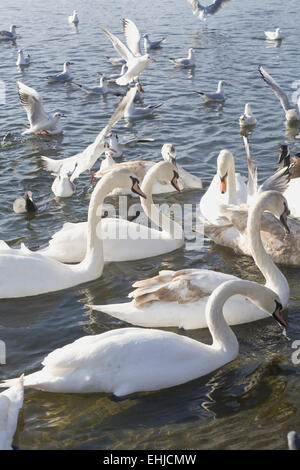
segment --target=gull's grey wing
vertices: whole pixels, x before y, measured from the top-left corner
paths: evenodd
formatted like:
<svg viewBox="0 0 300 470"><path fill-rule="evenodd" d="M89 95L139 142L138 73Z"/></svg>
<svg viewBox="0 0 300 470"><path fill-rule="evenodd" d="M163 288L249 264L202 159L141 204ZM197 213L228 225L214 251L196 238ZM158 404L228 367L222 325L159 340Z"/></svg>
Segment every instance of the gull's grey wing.
<svg viewBox="0 0 300 470"><path fill-rule="evenodd" d="M126 62L132 58L133 58L133 54L132 53L125 44L123 44L121 40L116 36L105 29L106 28L101 27L102 30L107 36L111 41L114 47L119 54Z"/></svg>
<svg viewBox="0 0 300 470"><path fill-rule="evenodd" d="M125 36L127 45L129 49L135 57L136 56L141 56L142 54L140 42L141 40L141 36L139 31L137 27L133 21L128 19L123 19L123 32Z"/></svg>
<svg viewBox="0 0 300 470"><path fill-rule="evenodd" d="M215 0L212 4L206 7L202 7L203 8L205 9L208 14L214 14L218 12L224 4L228 2L230 0ZM201 5L199 6L201 7Z"/></svg>
<svg viewBox="0 0 300 470"><path fill-rule="evenodd" d="M36 123L44 121L49 119L49 118L43 107L42 100L40 96L34 89L29 87L21 82L17 82L18 92L20 99L21 103L24 107L26 111L27 115L29 121L31 126L35 125Z"/></svg>
<svg viewBox="0 0 300 470"><path fill-rule="evenodd" d="M262 66L259 66L259 71L263 79L272 89L276 95L279 99L282 106L285 111L291 109L291 105L290 104L287 96L271 76Z"/></svg>

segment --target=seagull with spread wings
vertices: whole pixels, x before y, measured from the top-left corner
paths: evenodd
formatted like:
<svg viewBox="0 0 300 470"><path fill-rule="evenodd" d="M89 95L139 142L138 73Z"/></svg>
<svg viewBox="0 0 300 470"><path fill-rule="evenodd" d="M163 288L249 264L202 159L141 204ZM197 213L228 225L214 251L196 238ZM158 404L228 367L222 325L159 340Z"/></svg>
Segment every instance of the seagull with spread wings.
<svg viewBox="0 0 300 470"><path fill-rule="evenodd" d="M188 2L192 9L194 16L198 14L198 18L205 21L209 15L213 15L218 12L225 3L229 1L230 0L216 0L211 4L206 7L200 4L198 0L188 0Z"/></svg>
<svg viewBox="0 0 300 470"><path fill-rule="evenodd" d="M19 81L17 83L18 91L21 103L25 109L30 125L29 129L25 130L22 134L45 134L49 136L62 133L62 128L59 123L59 119L62 117L66 117L65 115L57 112L52 115L47 114L42 103L42 99L36 90L35 90Z"/></svg>
<svg viewBox="0 0 300 470"><path fill-rule="evenodd" d="M126 45L116 36L105 29L106 28L101 27L102 30L111 41L114 47L119 54L126 62L128 68L126 73L117 79L116 82L119 85L126 85L135 79L139 80L140 75L150 62L151 61L156 61L148 55L150 54L142 54L141 45L141 36L139 31L134 22L128 19L123 19L123 30L126 40Z"/></svg>

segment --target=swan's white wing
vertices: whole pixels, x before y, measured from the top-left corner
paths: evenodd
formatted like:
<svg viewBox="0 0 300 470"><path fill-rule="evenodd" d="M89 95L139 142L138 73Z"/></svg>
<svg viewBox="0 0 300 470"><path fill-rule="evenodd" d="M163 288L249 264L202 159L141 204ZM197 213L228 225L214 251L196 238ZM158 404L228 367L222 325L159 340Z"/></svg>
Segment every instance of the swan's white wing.
<svg viewBox="0 0 300 470"><path fill-rule="evenodd" d="M261 75L264 80L272 89L276 95L279 99L282 106L285 111L292 109L287 96L271 76L262 66L259 66L259 71Z"/></svg>
<svg viewBox="0 0 300 470"><path fill-rule="evenodd" d="M227 2L230 0L215 0L212 4L204 8L208 14L214 14L219 11L222 6ZM200 6L201 8L201 5Z"/></svg>
<svg viewBox="0 0 300 470"><path fill-rule="evenodd" d="M20 100L26 111L27 115L29 121L31 126L32 126L40 122L47 121L49 118L45 111L42 103L42 99L38 93L34 89L27 86L21 82L18 81L17 84Z"/></svg>
<svg viewBox="0 0 300 470"><path fill-rule="evenodd" d="M123 32L125 36L127 45L130 50L134 56L141 56L142 54L141 48L140 44L141 38L140 32L135 24L132 20L126 19L123 18Z"/></svg>
<svg viewBox="0 0 300 470"><path fill-rule="evenodd" d="M126 62L134 57L133 56L133 55L126 45L123 44L120 39L113 34L106 30L105 28L101 27L102 30L107 36L111 41L114 47L119 54Z"/></svg>
<svg viewBox="0 0 300 470"><path fill-rule="evenodd" d="M187 0L193 11L193 13L194 15L198 13L200 9L200 5L198 1L199 0ZM203 7L202 8L203 10Z"/></svg>

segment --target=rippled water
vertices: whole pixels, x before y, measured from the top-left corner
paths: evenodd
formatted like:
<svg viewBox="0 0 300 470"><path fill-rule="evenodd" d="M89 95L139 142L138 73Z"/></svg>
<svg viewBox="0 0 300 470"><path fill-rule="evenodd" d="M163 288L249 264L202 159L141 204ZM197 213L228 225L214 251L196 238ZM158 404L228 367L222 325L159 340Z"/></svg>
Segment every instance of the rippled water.
<svg viewBox="0 0 300 470"><path fill-rule="evenodd" d="M0 151L0 237L14 247L24 241L29 248L43 247L64 221L85 221L89 199L87 172L78 181L76 194L71 199L55 200L51 192L52 176L42 169L40 155L59 157L72 155L88 145L107 122L119 99L111 94L105 98L86 97L74 86L49 85L42 79L51 72L58 72L65 60L73 60L74 82L95 85L98 72L113 72L104 55L116 55L109 41L99 28L100 24L121 37L121 18L125 16L134 20L143 32L149 31L151 37L168 36L163 48L154 52L156 63L151 63L143 77L147 103L165 102L153 118L139 121L129 126L122 119L116 127L120 135L154 136L156 142L127 149L125 159L139 158L159 160L161 144L170 141L176 146L179 161L187 169L202 178L205 189L155 199L159 201L197 203L215 172L216 158L222 147L233 151L238 170L246 175L246 160L237 120L247 102L251 102L258 122L251 138L252 154L262 180L275 169L279 144L287 141L293 150L300 151L295 134L285 135L284 114L277 99L260 77L257 68L262 63L290 95L292 81L298 77L299 1L287 0L283 11L280 0L232 0L206 24L199 23L185 0L122 1L48 1L47 5L35 0L28 2L1 0L1 30L13 23L20 26L17 44L0 43L0 77L6 84L6 105L0 105L1 130L0 141L7 135ZM299 369L291 361L292 347L270 319L233 327L240 343L240 355L236 360L212 374L184 385L153 393L138 393L121 400L106 394L66 395L27 390L14 443L23 449L286 449L286 433L293 428L299 431ZM250 258L234 256L231 251L205 242L204 246L184 249L159 257L139 261L107 265L99 280L66 291L20 300L0 301L0 337L7 343L7 365L1 365L0 379L36 371L47 353L84 335L99 333L126 325L98 312L91 312L84 304L124 301L135 280L154 275L162 268L207 267L262 282L262 276ZM64 138L20 137L27 120L17 94L16 79L39 90L48 111L60 110L69 116L64 122ZM292 289L288 313L288 336L293 340L300 338L300 302L299 269L282 267ZM40 211L32 218L17 216L11 211L14 198L31 188ZM223 107L200 105L201 100L193 91L214 90L220 78L230 83L225 90L227 99ZM175 70L164 56L183 57L189 47L195 48L197 66L192 74L185 70ZM278 24L287 36L278 48L264 40L263 29L274 29ZM21 73L16 68L17 49L21 47L32 56L32 64ZM174 331L205 342L210 342L209 330L181 331ZM67 24L67 17L77 7L80 21L78 32Z"/></svg>

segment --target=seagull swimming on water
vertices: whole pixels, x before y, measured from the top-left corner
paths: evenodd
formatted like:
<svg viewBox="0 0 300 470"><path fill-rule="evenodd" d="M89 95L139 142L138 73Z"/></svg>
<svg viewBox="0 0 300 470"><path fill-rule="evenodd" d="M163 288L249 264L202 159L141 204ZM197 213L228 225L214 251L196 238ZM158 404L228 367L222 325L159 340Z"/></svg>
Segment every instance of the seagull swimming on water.
<svg viewBox="0 0 300 470"><path fill-rule="evenodd" d="M102 27L101 28L103 31L111 41L114 47L120 55L126 62L128 68L127 72L116 80L117 85L125 85L136 79L138 79L140 75L150 62L151 61L156 61L148 55L150 54L142 54L141 47L140 48L141 37L140 33L134 22L128 19L123 19L123 30L126 40L127 45L121 42L119 38Z"/></svg>
<svg viewBox="0 0 300 470"><path fill-rule="evenodd" d="M72 75L70 69L70 65L73 65L73 63L68 61L64 63L62 72L54 75L48 76L45 78L49 81L47 82L66 82L72 80Z"/></svg>
<svg viewBox="0 0 300 470"><path fill-rule="evenodd" d="M113 151L113 156L116 158L122 156L123 152L125 146L128 145L140 142L152 142L155 140L152 138L136 138L125 141L119 141L119 137L117 133L113 131L108 135L105 137L110 139L109 140L109 144L110 150L107 151L108 154L111 155L111 151Z"/></svg>
<svg viewBox="0 0 300 470"><path fill-rule="evenodd" d="M21 103L26 111L27 115L30 125L29 129L25 130L22 134L45 134L49 136L52 135L58 134L63 132L58 120L62 117L66 117L65 115L57 112L52 115L52 116L46 113L43 106L42 99L38 93L32 88L19 81L18 80L17 85L18 91Z"/></svg>
<svg viewBox="0 0 300 470"><path fill-rule="evenodd" d="M144 40L144 51L147 52L151 49L159 48L164 40L167 38L163 37L162 39L155 41L151 41L148 34L144 34L143 36Z"/></svg>
<svg viewBox="0 0 300 470"><path fill-rule="evenodd" d="M266 38L270 40L280 40L284 38L283 33L282 35L282 30L280 28L276 28L276 30L274 31L264 31Z"/></svg>
<svg viewBox="0 0 300 470"><path fill-rule="evenodd" d="M216 91L215 93L211 93L197 92L196 93L202 97L205 101L206 102L212 102L216 101L220 102L225 101L225 98L223 90L223 86L228 84L224 81L222 80L218 82L218 86Z"/></svg>
<svg viewBox="0 0 300 470"><path fill-rule="evenodd" d="M139 89L140 85L139 83L136 83L134 87L130 88L135 91L134 92L133 96L132 94L131 100L128 100L124 113L124 117L128 119L136 119L145 117L153 114L154 110L161 106L162 106L162 102L155 105L149 105L145 107L138 107L134 106L134 101L135 95Z"/></svg>
<svg viewBox="0 0 300 470"><path fill-rule="evenodd" d="M257 122L256 118L253 116L252 109L250 103L246 103L245 108L244 114L241 115L239 119L239 122L241 127L246 126L255 126Z"/></svg>
<svg viewBox="0 0 300 470"><path fill-rule="evenodd" d="M176 67L180 67L187 68L194 67L195 65L194 49L193 48L189 48L188 51L188 57L186 58L179 58L175 59L173 58L167 57L168 60L173 63Z"/></svg>
<svg viewBox="0 0 300 470"><path fill-rule="evenodd" d="M17 36L16 31L17 26L13 25L10 26L10 31L4 31L6 30L0 31L0 40L5 39L11 40L15 40Z"/></svg>
<svg viewBox="0 0 300 470"><path fill-rule="evenodd" d="M71 24L78 25L79 21L78 15L76 10L74 10L73 13L73 15L68 17L68 22Z"/></svg>
<svg viewBox="0 0 300 470"><path fill-rule="evenodd" d="M198 18L205 21L209 15L213 15L218 12L225 3L229 1L230 0L216 0L211 4L207 6L206 7L200 4L198 0L187 0L193 11L193 14L196 15L198 14Z"/></svg>
<svg viewBox="0 0 300 470"><path fill-rule="evenodd" d="M74 82L72 83L81 89L87 94L93 94L104 95L108 93L109 91L107 84L107 80L105 76L102 74L100 74L100 81L99 86L91 87L84 86L80 84L78 84Z"/></svg>
<svg viewBox="0 0 300 470"><path fill-rule="evenodd" d="M22 49L21 49L19 50L18 51L18 57L16 63L17 66L22 66L31 64L30 63L30 56L28 53L27 57L25 57Z"/></svg>
<svg viewBox="0 0 300 470"><path fill-rule="evenodd" d="M271 76L262 66L259 66L259 71L263 79L271 88L280 101L281 105L284 109L287 122L289 124L296 121L300 121L300 96L298 97L297 104L295 105L290 104L289 100L287 96Z"/></svg>

